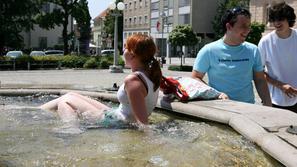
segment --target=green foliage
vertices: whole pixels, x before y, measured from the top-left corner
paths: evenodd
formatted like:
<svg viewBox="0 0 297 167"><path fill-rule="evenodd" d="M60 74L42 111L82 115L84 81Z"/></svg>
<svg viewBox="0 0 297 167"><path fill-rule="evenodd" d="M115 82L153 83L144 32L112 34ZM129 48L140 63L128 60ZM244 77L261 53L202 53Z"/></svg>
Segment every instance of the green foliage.
<svg viewBox="0 0 297 167"><path fill-rule="evenodd" d="M115 18L116 17L112 16L114 12L122 14L118 17L118 47L121 52L122 48L123 44L122 45L123 37L123 12L121 11L114 11L112 10L108 12L105 18L104 25L103 29L106 34L110 34L112 37L113 39L114 35ZM116 3L121 2L123 2L123 0L116 0Z"/></svg>
<svg viewBox="0 0 297 167"><path fill-rule="evenodd" d="M28 67L28 62L30 62L31 66L30 70L31 69L38 69L43 68L41 69L54 68L59 68L60 66L66 68L85 68L92 69L96 68L107 69L109 68L109 66L113 65L113 57L111 56L100 57L80 56L69 56L71 55L63 56L31 56L25 55L15 59L17 69L27 69ZM6 64L12 68L12 64L11 60L15 60L9 57L0 57L0 64ZM120 65L124 66L124 62L122 58L120 56L119 59L119 65ZM0 65L0 69L2 68Z"/></svg>
<svg viewBox="0 0 297 167"><path fill-rule="evenodd" d="M83 68L92 69L97 68L99 65L98 60L95 58L91 58L89 59L84 63Z"/></svg>
<svg viewBox="0 0 297 167"><path fill-rule="evenodd" d="M169 37L169 42L174 46L188 46L197 44L198 40L198 39L191 26L189 25L178 25L170 32Z"/></svg>
<svg viewBox="0 0 297 167"><path fill-rule="evenodd" d="M99 67L102 69L108 69L110 65L114 64L113 63L107 59L101 59L100 64L99 62Z"/></svg>
<svg viewBox="0 0 297 167"><path fill-rule="evenodd" d="M223 31L221 22L221 18L225 12L229 9L231 9L238 6L244 8L248 9L249 1L250 0L220 0L219 3L216 14L213 21L212 21L214 33L215 33L215 38L218 39L224 36L224 32Z"/></svg>
<svg viewBox="0 0 297 167"><path fill-rule="evenodd" d="M91 19L87 5L87 1L85 0L70 0L72 1L64 0L43 0L45 4L49 2L53 3L61 7L62 8L55 9L53 12L49 13L40 13L37 17L37 23L38 23L40 27L48 29L54 28L56 26L63 26L62 36L63 38L64 53L66 56L69 52L68 41L72 39L73 37L73 32L68 32L67 29L69 22L69 17L72 16L77 20L81 34L81 39L82 37L84 42L86 39L90 39L90 21Z"/></svg>
<svg viewBox="0 0 297 167"><path fill-rule="evenodd" d="M33 61L58 61L62 60L63 56L33 56L31 57L35 60Z"/></svg>
<svg viewBox="0 0 297 167"><path fill-rule="evenodd" d="M253 43L253 44L258 45L259 42L262 36L262 34L265 30L265 26L266 25L262 24L256 22L253 22L251 25L251 31L248 36L246 40L247 41Z"/></svg>
<svg viewBox="0 0 297 167"><path fill-rule="evenodd" d="M74 6L73 15L76 20L78 29L80 33L79 42L80 40L80 52L83 54L88 54L89 44L89 43L91 36L91 23L90 25L91 17L88 8L88 4L87 0L80 0L77 5Z"/></svg>
<svg viewBox="0 0 297 167"><path fill-rule="evenodd" d="M23 37L19 34L24 30L29 30L33 28L34 21L34 17L38 12L39 14L40 5L39 0L1 0L0 11L0 18L1 22L0 27L0 55L2 55L3 54L4 46L9 47L16 49L20 49L24 46L23 41Z"/></svg>
<svg viewBox="0 0 297 167"><path fill-rule="evenodd" d="M169 34L169 42L174 46L181 46L179 47L185 46L196 45L198 42L198 38L196 34L194 32L191 26L189 25L177 25ZM181 57L181 62L180 66L182 66L182 59ZM181 54L180 57L182 56Z"/></svg>
<svg viewBox="0 0 297 167"><path fill-rule="evenodd" d="M191 66L182 66L174 65L170 65L168 68L168 70L177 71L182 71L191 72L193 67Z"/></svg>
<svg viewBox="0 0 297 167"><path fill-rule="evenodd" d="M34 61L34 58L30 57L32 56L26 55L22 55L24 56L20 56L15 59L17 62L30 62Z"/></svg>
<svg viewBox="0 0 297 167"><path fill-rule="evenodd" d="M82 68L85 63L88 59L88 57L80 56L70 56L66 55L65 57L64 55L62 60L61 58L62 67L75 68Z"/></svg>

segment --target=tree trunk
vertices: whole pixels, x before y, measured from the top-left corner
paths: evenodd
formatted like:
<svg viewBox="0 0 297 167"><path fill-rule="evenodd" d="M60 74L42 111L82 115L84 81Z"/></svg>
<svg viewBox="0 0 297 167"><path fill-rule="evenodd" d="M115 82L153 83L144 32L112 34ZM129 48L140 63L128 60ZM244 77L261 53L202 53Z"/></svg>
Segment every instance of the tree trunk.
<svg viewBox="0 0 297 167"><path fill-rule="evenodd" d="M67 11L65 11L64 18L63 26L63 30L62 34L64 46L64 55L65 55L69 54L68 43L68 30L67 32L68 24L68 17L69 15Z"/></svg>

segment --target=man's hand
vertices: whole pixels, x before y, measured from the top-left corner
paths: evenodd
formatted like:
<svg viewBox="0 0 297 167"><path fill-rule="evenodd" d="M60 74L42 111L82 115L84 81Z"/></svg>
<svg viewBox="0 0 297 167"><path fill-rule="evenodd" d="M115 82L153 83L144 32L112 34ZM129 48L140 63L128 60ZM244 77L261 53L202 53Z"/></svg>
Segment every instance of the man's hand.
<svg viewBox="0 0 297 167"><path fill-rule="evenodd" d="M288 97L293 98L297 96L297 89L288 84L284 84L280 86L280 88Z"/></svg>
<svg viewBox="0 0 297 167"><path fill-rule="evenodd" d="M224 100L228 100L229 99L228 95L224 94L226 93L221 93L218 98L219 99Z"/></svg>

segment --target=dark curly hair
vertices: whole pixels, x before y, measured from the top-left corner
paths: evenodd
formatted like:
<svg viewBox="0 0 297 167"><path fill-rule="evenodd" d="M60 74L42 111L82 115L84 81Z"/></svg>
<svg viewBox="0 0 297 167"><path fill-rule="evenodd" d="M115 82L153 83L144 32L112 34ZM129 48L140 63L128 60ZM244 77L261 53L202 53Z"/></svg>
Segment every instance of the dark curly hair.
<svg viewBox="0 0 297 167"><path fill-rule="evenodd" d="M249 18L251 18L251 13L246 9L239 7L235 7L235 8L227 10L224 14L221 19L221 25L224 32L225 33L227 31L226 26L227 22L228 23L233 26L237 21L237 16L239 15L243 15Z"/></svg>
<svg viewBox="0 0 297 167"><path fill-rule="evenodd" d="M269 22L280 21L287 20L289 24L289 27L293 27L296 21L296 16L294 12L294 9L290 6L285 3L286 2L280 2L282 3L277 3L268 8L269 18Z"/></svg>

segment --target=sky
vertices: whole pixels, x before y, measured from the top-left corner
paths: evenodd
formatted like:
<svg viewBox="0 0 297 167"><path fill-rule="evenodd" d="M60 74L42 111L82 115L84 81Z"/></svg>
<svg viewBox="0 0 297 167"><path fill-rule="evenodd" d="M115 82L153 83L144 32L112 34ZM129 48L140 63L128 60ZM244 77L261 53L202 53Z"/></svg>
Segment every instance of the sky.
<svg viewBox="0 0 297 167"><path fill-rule="evenodd" d="M113 0L88 0L88 5L90 14L93 20L96 16L97 16L108 7L111 2L113 2Z"/></svg>

